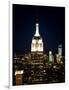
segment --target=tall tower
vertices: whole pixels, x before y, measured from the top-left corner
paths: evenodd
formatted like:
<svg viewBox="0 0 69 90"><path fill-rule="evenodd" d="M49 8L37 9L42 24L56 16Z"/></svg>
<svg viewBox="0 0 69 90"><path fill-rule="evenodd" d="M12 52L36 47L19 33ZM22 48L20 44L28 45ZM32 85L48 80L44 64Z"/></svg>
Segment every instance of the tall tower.
<svg viewBox="0 0 69 90"><path fill-rule="evenodd" d="M62 45L60 45L62 44L58 45L58 54L56 56L57 63L63 63L62 54Z"/></svg>
<svg viewBox="0 0 69 90"><path fill-rule="evenodd" d="M58 48L58 55L62 56L62 45L59 45Z"/></svg>
<svg viewBox="0 0 69 90"><path fill-rule="evenodd" d="M43 52L43 42L41 37L39 33L39 23L36 23L36 30L33 38L32 39L31 48L31 52Z"/></svg>
<svg viewBox="0 0 69 90"><path fill-rule="evenodd" d="M49 62L54 62L52 51L49 51Z"/></svg>

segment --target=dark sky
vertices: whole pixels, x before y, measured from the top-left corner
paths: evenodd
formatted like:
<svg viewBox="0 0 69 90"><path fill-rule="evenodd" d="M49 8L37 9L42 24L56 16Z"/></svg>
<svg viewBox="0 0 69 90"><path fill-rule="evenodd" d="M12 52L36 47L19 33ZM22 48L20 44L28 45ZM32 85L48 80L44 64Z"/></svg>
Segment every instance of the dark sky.
<svg viewBox="0 0 69 90"><path fill-rule="evenodd" d="M30 52L31 48L31 44L32 38L35 32L35 28L36 20L38 17L39 26L39 30L40 34L43 39L44 45L44 52L48 54L48 51L51 50L54 52L52 53L57 53L58 45L61 44L62 44L63 48L63 55L65 51L65 8L63 7L57 7L39 6L23 5L13 4L13 52L16 53L23 53Z"/></svg>

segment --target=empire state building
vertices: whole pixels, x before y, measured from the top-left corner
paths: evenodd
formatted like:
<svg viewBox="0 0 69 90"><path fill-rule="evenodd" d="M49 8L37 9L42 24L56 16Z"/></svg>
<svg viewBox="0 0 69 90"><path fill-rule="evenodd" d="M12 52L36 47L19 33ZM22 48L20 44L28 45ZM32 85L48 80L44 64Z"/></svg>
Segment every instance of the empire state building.
<svg viewBox="0 0 69 90"><path fill-rule="evenodd" d="M32 39L31 48L31 52L42 52L43 54L43 41L39 33L39 23L36 23L36 30L34 35Z"/></svg>

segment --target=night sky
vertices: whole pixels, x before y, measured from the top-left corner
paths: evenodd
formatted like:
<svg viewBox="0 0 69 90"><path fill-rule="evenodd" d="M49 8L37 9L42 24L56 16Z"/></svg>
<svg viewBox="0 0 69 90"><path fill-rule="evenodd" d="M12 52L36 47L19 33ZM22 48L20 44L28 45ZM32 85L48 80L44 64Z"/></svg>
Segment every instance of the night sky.
<svg viewBox="0 0 69 90"><path fill-rule="evenodd" d="M57 53L58 45L61 44L62 44L63 50L63 55L65 51L65 8L63 7L59 7L43 6L37 6L27 5L23 5L13 4L13 53L27 53L31 51L31 45L32 37L34 36L36 28L35 25L38 18L39 26L39 31L44 43L44 52L48 54L48 51L51 50L52 50L53 54L56 53Z"/></svg>

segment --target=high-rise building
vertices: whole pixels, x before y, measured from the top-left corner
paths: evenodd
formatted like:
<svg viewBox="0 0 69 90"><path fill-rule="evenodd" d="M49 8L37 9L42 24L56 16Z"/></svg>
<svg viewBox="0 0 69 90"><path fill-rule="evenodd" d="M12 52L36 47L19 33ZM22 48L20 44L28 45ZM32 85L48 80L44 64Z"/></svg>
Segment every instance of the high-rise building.
<svg viewBox="0 0 69 90"><path fill-rule="evenodd" d="M31 52L43 52L43 42L41 37L39 33L39 25L40 24L36 23L36 31L33 38L32 39L31 48Z"/></svg>
<svg viewBox="0 0 69 90"><path fill-rule="evenodd" d="M57 63L59 63L63 62L62 59L62 45L58 45L58 54L56 56Z"/></svg>
<svg viewBox="0 0 69 90"><path fill-rule="evenodd" d="M62 56L62 45L59 45L58 48L58 55Z"/></svg>
<svg viewBox="0 0 69 90"><path fill-rule="evenodd" d="M52 53L52 51L49 51L49 62L53 62L54 60Z"/></svg>

